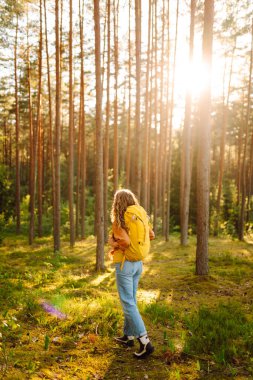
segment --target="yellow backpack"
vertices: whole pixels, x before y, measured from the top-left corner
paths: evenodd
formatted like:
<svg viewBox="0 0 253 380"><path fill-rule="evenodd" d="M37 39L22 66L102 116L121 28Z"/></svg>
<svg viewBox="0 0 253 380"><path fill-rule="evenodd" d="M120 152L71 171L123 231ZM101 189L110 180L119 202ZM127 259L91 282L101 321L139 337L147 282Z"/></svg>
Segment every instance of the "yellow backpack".
<svg viewBox="0 0 253 380"><path fill-rule="evenodd" d="M128 207L124 215L125 223L128 230L128 234L130 238L130 246L124 251L125 259L129 261L138 261L143 260L148 253L150 249L149 226L149 219L146 212L143 207L137 205L133 205Z"/></svg>

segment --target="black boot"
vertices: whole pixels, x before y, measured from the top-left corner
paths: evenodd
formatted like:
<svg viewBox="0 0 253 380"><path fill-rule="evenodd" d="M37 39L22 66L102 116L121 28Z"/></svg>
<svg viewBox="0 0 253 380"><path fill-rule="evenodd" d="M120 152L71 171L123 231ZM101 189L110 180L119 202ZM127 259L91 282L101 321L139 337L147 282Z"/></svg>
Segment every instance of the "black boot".
<svg viewBox="0 0 253 380"><path fill-rule="evenodd" d="M149 340L147 336L139 338L138 337L139 344L140 342L140 347L139 352L135 352L134 355L137 359L141 359L145 358L154 352L154 348Z"/></svg>
<svg viewBox="0 0 253 380"><path fill-rule="evenodd" d="M125 335L121 337L115 337L114 339L118 342L123 344L129 347L133 347L134 345L134 340L131 336L129 340L129 337L126 335Z"/></svg>

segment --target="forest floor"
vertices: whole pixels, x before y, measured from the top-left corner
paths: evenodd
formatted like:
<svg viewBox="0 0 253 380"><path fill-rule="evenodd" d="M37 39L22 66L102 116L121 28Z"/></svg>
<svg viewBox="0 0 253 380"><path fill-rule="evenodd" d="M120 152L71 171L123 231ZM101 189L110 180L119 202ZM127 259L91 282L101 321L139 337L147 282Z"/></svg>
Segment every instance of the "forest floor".
<svg viewBox="0 0 253 380"><path fill-rule="evenodd" d="M138 295L139 307L155 349L154 354L145 360L139 361L133 357L134 348L126 349L116 344L112 337L121 333L123 318L116 288L114 269L108 260L106 272L97 274L94 269L95 259L95 240L92 236L81 242L77 242L75 248L71 249L67 241L62 242L62 252L58 255L53 254L51 238L37 239L31 248L23 236L18 237L9 235L4 238L0 247L0 378L16 380L29 379L78 379L82 380L103 379L119 380L212 379L253 379L253 244L249 242L240 242L225 238L211 238L209 244L209 276L195 276L195 238L191 238L188 247L180 247L178 236L173 236L167 243L158 238L152 244L151 253L145 261L144 270L140 283Z"/></svg>

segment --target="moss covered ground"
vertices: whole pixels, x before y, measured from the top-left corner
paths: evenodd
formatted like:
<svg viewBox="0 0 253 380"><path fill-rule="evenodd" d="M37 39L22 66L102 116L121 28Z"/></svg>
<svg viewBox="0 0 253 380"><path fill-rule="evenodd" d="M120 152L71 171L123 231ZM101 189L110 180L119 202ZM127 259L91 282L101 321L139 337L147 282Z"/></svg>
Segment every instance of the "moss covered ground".
<svg viewBox="0 0 253 380"><path fill-rule="evenodd" d="M188 247L180 247L178 236L173 236L168 243L157 238L152 244L151 253L145 261L144 270L140 283L138 295L139 306L155 348L154 354L146 360L138 361L133 357L133 349L125 349L114 342L113 337L121 333L123 318L116 288L114 270L110 262L106 261L106 272L95 273L95 240L92 236L81 242L77 242L75 248L71 249L67 241L63 242L61 253L54 256L51 238L37 239L31 248L24 237L5 236L0 249L0 378L17 380L28 379L109 379L113 380L172 379L253 379L253 246L251 242L240 242L225 238L211 238L209 244L209 276L195 276L195 237L191 238Z"/></svg>

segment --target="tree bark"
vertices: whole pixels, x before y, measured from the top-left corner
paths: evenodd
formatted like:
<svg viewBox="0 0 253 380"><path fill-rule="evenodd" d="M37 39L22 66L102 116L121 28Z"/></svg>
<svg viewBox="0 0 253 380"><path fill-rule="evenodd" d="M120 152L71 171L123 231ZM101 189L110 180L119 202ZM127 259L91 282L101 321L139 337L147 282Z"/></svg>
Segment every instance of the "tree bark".
<svg viewBox="0 0 253 380"><path fill-rule="evenodd" d="M143 206L146 210L148 206L148 184L149 186L148 179L148 156L150 152L148 148L149 134L149 98L150 94L149 93L150 71L150 52L151 30L151 0L149 0L148 23L148 38L147 53L146 76L146 83L145 106L145 120L144 124L145 126L145 130L143 148L143 190Z"/></svg>
<svg viewBox="0 0 253 380"><path fill-rule="evenodd" d="M108 210L107 212L108 204L108 178L109 156L109 137L110 115L110 69L111 65L110 63L111 43L110 39L111 33L110 27L111 7L111 0L107 0L107 26L108 24L107 31L107 64L106 87L106 97L107 95L106 104L106 121L105 125L104 146L104 225L105 233L104 231L105 241L109 240L108 239Z"/></svg>
<svg viewBox="0 0 253 380"><path fill-rule="evenodd" d="M155 37L155 73L155 89L154 99L155 97L154 104L154 113L155 135L155 149L154 156L155 154L154 161L154 201L153 216L154 214L153 223L153 229L155 234L157 234L157 222L158 194L158 140L158 116L157 118L158 110L158 64L157 60L158 46L158 41L157 18L157 0L155 0L154 3L154 13L155 21L154 19Z"/></svg>
<svg viewBox="0 0 253 380"><path fill-rule="evenodd" d="M140 112L140 97L141 75L141 0L135 0L135 18L136 54L136 99L135 122L135 132L136 130L135 137L135 192L138 198L140 198L141 182L141 172L140 157L141 135Z"/></svg>
<svg viewBox="0 0 253 380"><path fill-rule="evenodd" d="M43 130L42 119L41 115L42 111L41 106L42 108L42 37L42 0L40 0L40 33L39 38L38 61L39 66L38 69L38 87L37 110L37 119L38 141L38 236L42 238L42 225L43 203L42 205L43 187Z"/></svg>
<svg viewBox="0 0 253 380"><path fill-rule="evenodd" d="M29 142L30 162L29 185L29 193L30 197L29 206L30 217L29 224L29 244L32 245L34 238L34 219L35 197L35 160L34 151L35 153L34 145L35 141L34 137L33 114L32 105L31 82L30 54L29 40L28 17L28 10L27 12L27 75L28 97L29 123Z"/></svg>
<svg viewBox="0 0 253 380"><path fill-rule="evenodd" d="M18 15L16 15L16 30L15 34L14 57L14 67L15 89L15 134L16 142L15 140L16 146L16 156L15 160L16 164L16 171L15 194L15 206L16 226L16 233L19 234L20 232L20 165L19 138L19 109L18 86L18 79L17 58L18 36L18 25L19 27L18 19Z"/></svg>
<svg viewBox="0 0 253 380"><path fill-rule="evenodd" d="M95 40L95 58L96 80L96 232L97 236L96 259L96 270L100 271L105 269L104 262L104 216L103 189L103 144L102 121L102 97L101 74L100 42L100 23L99 0L94 0L94 18Z"/></svg>
<svg viewBox="0 0 253 380"><path fill-rule="evenodd" d="M85 107L84 103L85 101L85 94L84 71L84 46L83 35L84 3L82 5L82 14L80 22L80 35L81 57L81 61L80 96L80 127L81 133L80 138L81 136L80 151L80 179L81 183L80 194L80 208L81 238L84 239L85 237L85 225L86 203L85 189L86 187L86 130Z"/></svg>
<svg viewBox="0 0 253 380"><path fill-rule="evenodd" d="M253 21L252 24L252 29L251 52L250 60L249 77L248 87L247 100L247 106L245 124L245 135L243 151L242 167L242 171L241 180L242 180L241 187L241 194L242 192L241 199L240 211L239 230L239 240L243 241L244 237L245 217L245 208L247 188L246 168L247 152L249 130L250 110L251 97L252 77L253 55ZM253 142L253 137L252 140Z"/></svg>
<svg viewBox="0 0 253 380"><path fill-rule="evenodd" d="M61 88L60 81L60 50L59 27L59 0L55 0L55 43L56 65L56 82L55 117L55 192L54 217L54 252L60 251L60 223L61 219L60 210L60 145L61 129L60 105L61 99L60 92Z"/></svg>
<svg viewBox="0 0 253 380"><path fill-rule="evenodd" d="M197 147L198 151L197 156L197 237L196 264L196 275L204 275L208 274L208 247L209 225L209 207L210 185L210 129L211 107L211 78L212 56L213 29L214 9L214 0L205 0L204 20L203 41L202 49L203 53L203 62L206 66L209 74L206 86L201 95L199 107L200 111L198 137Z"/></svg>
<svg viewBox="0 0 253 380"><path fill-rule="evenodd" d="M162 233L165 238L166 236L167 214L167 206L166 208L167 202L166 196L167 180L167 159L168 155L167 148L167 144L169 124L170 102L169 96L170 78L170 3L168 0L167 21L167 53L166 51L167 61L166 67L167 71L166 92L166 112L165 116L166 120L165 122L164 143L164 159L162 165L163 175L162 198L164 200L164 204L162 212Z"/></svg>
<svg viewBox="0 0 253 380"><path fill-rule="evenodd" d="M253 183L252 179L253 173L253 131L251 131L251 135L250 152L250 157L249 161L247 177L248 177L248 190L247 209L247 220L249 219L250 207L251 199L253 191L252 185ZM251 63L253 59L252 54L253 56L253 19L252 17L251 36L252 40L251 41ZM249 98L249 110L251 106L251 102ZM251 68L251 74L252 72L252 66ZM248 90L251 91L251 88ZM252 73L251 76L252 78ZM252 83L251 86L252 88Z"/></svg>
<svg viewBox="0 0 253 380"><path fill-rule="evenodd" d="M69 0L69 176L68 180L69 188L69 210L70 232L70 246L73 247L75 243L75 230L74 221L73 198L74 176L74 120L73 97L73 54L72 50L73 50L72 46L73 36L73 22L72 18L73 18L72 0Z"/></svg>
<svg viewBox="0 0 253 380"><path fill-rule="evenodd" d="M163 213L164 203L162 196L163 181L164 177L162 169L162 164L165 158L164 155L164 135L165 131L164 104L163 102L164 98L164 52L165 46L164 48L165 42L165 1L163 0L162 5L162 37L161 35L162 40L161 45L160 78L160 127L159 142L158 165L158 212L160 217Z"/></svg>
<svg viewBox="0 0 253 380"><path fill-rule="evenodd" d="M117 0L117 6L116 4L116 0L114 0L114 57L115 77L115 81L114 88L115 92L114 105L114 162L113 167L114 189L114 193L118 188L118 172L119 168L118 147L118 10L119 4Z"/></svg>
<svg viewBox="0 0 253 380"><path fill-rule="evenodd" d="M126 168L126 188L129 188L130 184L131 161L131 77L132 73L131 64L131 0L129 0L129 14L128 35L128 88L128 109L127 130L127 147Z"/></svg>
<svg viewBox="0 0 253 380"><path fill-rule="evenodd" d="M191 177L191 161L190 157L191 151L191 112L192 98L191 94L190 89L187 89L186 99L185 104L185 114L183 134L183 139L181 157L181 171L180 198L181 200L180 205L181 239L181 243L184 247L188 242L188 232L189 210L190 195ZM189 64L191 65L193 56L194 44L195 11L196 7L196 0L191 0L191 14L190 35L189 58Z"/></svg>
<svg viewBox="0 0 253 380"><path fill-rule="evenodd" d="M172 140L173 122L174 100L175 79L176 71L177 46L178 40L178 29L179 7L179 0L177 0L176 21L175 41L173 59L173 68L172 81L171 98L170 115L169 126L168 143L168 147L167 170L167 183L166 216L165 235L165 239L167 242L169 238L170 220L170 203L171 181L171 175L172 153Z"/></svg>
<svg viewBox="0 0 253 380"><path fill-rule="evenodd" d="M52 105L51 84L51 75L50 70L49 51L48 42L47 21L47 13L46 0L44 0L44 12L45 34L45 45L46 49L47 69L47 77L48 93L48 97L49 119L49 150L51 170L52 184L52 205L54 209L54 198L55 180L54 159L54 153L53 132L53 124Z"/></svg>
<svg viewBox="0 0 253 380"><path fill-rule="evenodd" d="M229 103L231 88L231 82L232 78L233 66L234 53L236 46L234 46L232 54L231 64L230 67L229 80L227 96L226 103L225 101L225 97L224 95L223 109L222 132L220 144L220 153L219 168L218 191L216 209L216 217L214 227L214 234L216 237L219 233L220 208L222 189L223 176L224 172L225 151L226 133L228 120L228 111Z"/></svg>

